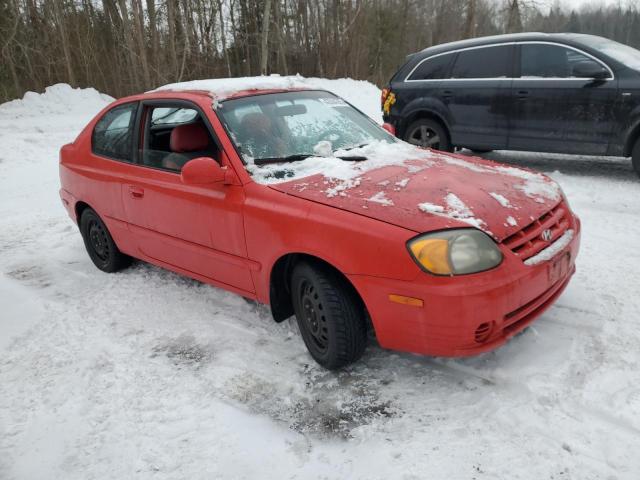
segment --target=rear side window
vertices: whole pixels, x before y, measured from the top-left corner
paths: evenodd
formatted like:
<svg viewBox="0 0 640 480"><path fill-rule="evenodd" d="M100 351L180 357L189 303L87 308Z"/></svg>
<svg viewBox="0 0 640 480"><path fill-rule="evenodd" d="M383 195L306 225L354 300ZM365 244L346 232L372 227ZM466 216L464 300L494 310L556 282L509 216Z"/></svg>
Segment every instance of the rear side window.
<svg viewBox="0 0 640 480"><path fill-rule="evenodd" d="M118 106L110 110L97 122L92 135L92 149L93 153L115 159L125 161L132 161L132 153L133 129L138 103L132 103Z"/></svg>
<svg viewBox="0 0 640 480"><path fill-rule="evenodd" d="M556 45L546 44L521 44L521 77L538 78L569 78L574 76L573 69L576 64L584 62L593 62L593 59L575 50Z"/></svg>
<svg viewBox="0 0 640 480"><path fill-rule="evenodd" d="M452 54L446 54L428 58L420 63L410 76L409 80L422 80L445 79L453 56Z"/></svg>
<svg viewBox="0 0 640 480"><path fill-rule="evenodd" d="M501 45L467 50L459 52L454 65L451 76L453 78L469 79L482 78L502 78L511 76L511 59L512 45Z"/></svg>

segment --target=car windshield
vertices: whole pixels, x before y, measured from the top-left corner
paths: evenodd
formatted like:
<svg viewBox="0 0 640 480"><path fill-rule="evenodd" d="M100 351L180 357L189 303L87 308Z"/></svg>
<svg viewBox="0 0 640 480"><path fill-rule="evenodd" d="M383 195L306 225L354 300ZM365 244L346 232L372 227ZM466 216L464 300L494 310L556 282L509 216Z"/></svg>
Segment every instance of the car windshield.
<svg viewBox="0 0 640 480"><path fill-rule="evenodd" d="M634 70L640 71L640 51L627 45L615 41L600 37L590 37L584 42L601 53L608 56Z"/></svg>
<svg viewBox="0 0 640 480"><path fill-rule="evenodd" d="M333 94L323 91L298 91L250 96L221 102L217 110L231 137L246 163L253 163L257 164L300 160L311 156L330 156L338 149L347 149L368 144L375 141L396 142L395 138L384 130L372 120Z"/></svg>

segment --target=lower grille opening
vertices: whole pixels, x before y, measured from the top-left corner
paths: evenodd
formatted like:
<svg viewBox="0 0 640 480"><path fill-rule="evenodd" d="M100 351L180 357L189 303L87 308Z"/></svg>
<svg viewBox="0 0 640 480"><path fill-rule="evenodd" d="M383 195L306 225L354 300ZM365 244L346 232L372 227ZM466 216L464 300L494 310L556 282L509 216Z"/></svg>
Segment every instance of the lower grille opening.
<svg viewBox="0 0 640 480"><path fill-rule="evenodd" d="M475 341L478 343L482 343L486 341L490 336L492 329L492 323L487 322L480 324L477 328L475 332Z"/></svg>

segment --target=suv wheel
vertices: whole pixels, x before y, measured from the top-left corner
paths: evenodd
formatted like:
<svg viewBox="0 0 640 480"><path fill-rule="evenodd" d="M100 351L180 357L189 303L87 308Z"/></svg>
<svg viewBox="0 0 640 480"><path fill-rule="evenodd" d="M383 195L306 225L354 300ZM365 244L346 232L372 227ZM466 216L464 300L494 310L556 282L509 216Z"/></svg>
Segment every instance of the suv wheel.
<svg viewBox="0 0 640 480"><path fill-rule="evenodd" d="M131 257L127 256L120 252L112 238L106 226L94 210L87 208L82 213L80 220L80 231L84 241L85 247L91 259L97 268L105 272L112 273L127 267L131 262Z"/></svg>
<svg viewBox="0 0 640 480"><path fill-rule="evenodd" d="M640 137L636 142L632 151L632 165L637 175L640 176Z"/></svg>
<svg viewBox="0 0 640 480"><path fill-rule="evenodd" d="M448 133L444 127L437 121L429 119L419 119L409 125L405 133L404 140L417 146L431 148L435 150L450 152L453 150Z"/></svg>
<svg viewBox="0 0 640 480"><path fill-rule="evenodd" d="M365 313L362 303L351 286L337 274L328 268L321 265L300 262L294 269L292 275L292 300L299 328L307 349L316 362L328 369L337 369L358 360L364 352L367 339Z"/></svg>

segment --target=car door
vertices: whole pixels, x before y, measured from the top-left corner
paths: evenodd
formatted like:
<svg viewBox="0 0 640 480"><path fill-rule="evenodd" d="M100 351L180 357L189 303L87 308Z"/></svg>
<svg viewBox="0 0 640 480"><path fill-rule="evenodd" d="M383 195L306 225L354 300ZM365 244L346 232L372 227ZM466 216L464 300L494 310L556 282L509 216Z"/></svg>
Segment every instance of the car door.
<svg viewBox="0 0 640 480"><path fill-rule="evenodd" d="M198 107L190 103L170 101L156 102L148 101L143 103L140 127L141 148L138 155L138 164L132 167L132 175L123 186L122 195L126 217L141 252L146 257L210 279L243 292L253 292L254 288L250 272L251 262L247 260L242 213L245 198L242 186L225 184L187 185L182 182L180 172L182 165L196 157L209 156L228 168L232 168L214 135L211 126Z"/></svg>
<svg viewBox="0 0 640 480"><path fill-rule="evenodd" d="M510 90L513 64L513 44L501 44L464 49L458 52L451 70L450 78L442 80L439 88L440 96L449 109L450 117L450 126L453 145L468 147L484 147L494 149L504 148L507 144L509 121Z"/></svg>
<svg viewBox="0 0 640 480"><path fill-rule="evenodd" d="M121 197L121 185L129 176L135 157L136 140L134 132L140 102L128 102L115 105L105 112L96 122L88 146L89 156L73 167L83 176L85 181L77 183L79 190L74 193L98 213L107 226L119 249L132 255L135 247L128 229Z"/></svg>
<svg viewBox="0 0 640 480"><path fill-rule="evenodd" d="M512 90L513 110L509 136L509 148L521 150L533 150L568 153L601 154L606 153L614 125L614 103L616 99L617 86L610 69L602 64L611 73L607 79L579 78L574 71L581 62L600 62L590 55L572 47L546 42L523 42L518 45L519 78L514 79Z"/></svg>

